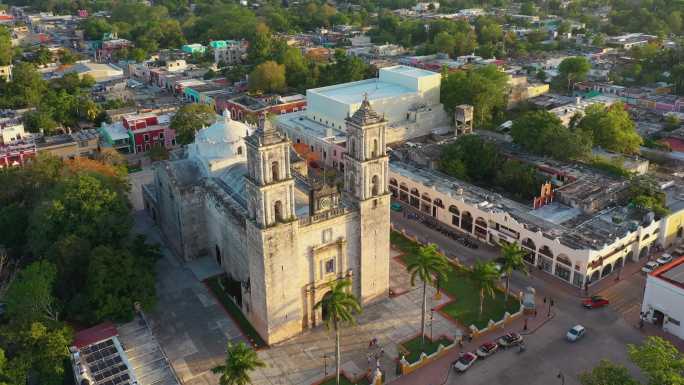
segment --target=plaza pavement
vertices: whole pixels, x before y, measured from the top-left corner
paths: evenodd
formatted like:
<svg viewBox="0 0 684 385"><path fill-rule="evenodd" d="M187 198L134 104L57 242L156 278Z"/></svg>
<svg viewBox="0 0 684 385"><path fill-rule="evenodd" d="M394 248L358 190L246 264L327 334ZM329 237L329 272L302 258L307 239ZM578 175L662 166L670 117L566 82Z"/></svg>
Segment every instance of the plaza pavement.
<svg viewBox="0 0 684 385"><path fill-rule="evenodd" d="M219 303L200 281L220 271L207 257L186 264L181 262L167 249L162 247L163 258L158 262L158 305L148 315L154 333L184 385L212 385L218 383L218 377L210 372L211 368L223 362L227 341L246 341L241 332ZM350 377L362 374L370 369L368 355L378 353L380 348L385 349L379 363L388 380L395 378L397 344L418 334L420 330L420 307L422 296L420 282L410 288L409 278L404 266L392 258L390 285L393 291L401 294L364 307L363 313L357 318L357 325L342 328L342 368ZM294 385L311 384L334 372L334 335L322 325L294 338L258 351L259 356L268 364L252 373L254 385L290 384ZM445 335L451 339L462 334L454 323L435 312L431 330L434 337ZM163 244L158 229L143 211L136 212L136 231L146 234L151 242ZM429 308L433 308L449 300L447 296L435 301L435 289L428 287ZM378 338L379 347L369 352L368 345L372 338ZM425 332L430 333L429 323Z"/></svg>

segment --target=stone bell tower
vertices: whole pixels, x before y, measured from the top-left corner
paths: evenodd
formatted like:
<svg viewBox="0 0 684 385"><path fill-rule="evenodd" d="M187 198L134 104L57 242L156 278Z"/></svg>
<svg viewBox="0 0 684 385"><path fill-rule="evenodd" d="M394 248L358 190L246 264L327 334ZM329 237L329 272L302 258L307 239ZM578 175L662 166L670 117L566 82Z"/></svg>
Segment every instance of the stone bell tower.
<svg viewBox="0 0 684 385"><path fill-rule="evenodd" d="M293 219L295 215L294 188L294 180L291 175L290 164L290 140L278 132L266 118L262 116L258 130L246 139L248 175L247 180L247 188L249 199L248 205L250 217L255 220L258 225L263 228Z"/></svg>
<svg viewBox="0 0 684 385"><path fill-rule="evenodd" d="M346 118L347 134L347 152L345 156L345 191L358 206L360 218L360 251L360 277L354 280L360 287L361 302L366 303L383 298L388 294L389 282L389 216L390 195L387 188L388 178L388 157L385 152L386 144L386 129L387 121L373 110L366 94L359 109L350 117Z"/></svg>
<svg viewBox="0 0 684 385"><path fill-rule="evenodd" d="M290 171L290 140L275 129L264 115L256 132L245 140L247 156L246 194L249 218L246 222L247 261L249 265L250 279L249 287L243 297L249 297L250 303L248 317L261 336L267 339L267 343L271 344L281 341L299 333L302 329L301 273L306 268L298 257L298 237L299 223L295 215L295 200L294 195L295 183Z"/></svg>

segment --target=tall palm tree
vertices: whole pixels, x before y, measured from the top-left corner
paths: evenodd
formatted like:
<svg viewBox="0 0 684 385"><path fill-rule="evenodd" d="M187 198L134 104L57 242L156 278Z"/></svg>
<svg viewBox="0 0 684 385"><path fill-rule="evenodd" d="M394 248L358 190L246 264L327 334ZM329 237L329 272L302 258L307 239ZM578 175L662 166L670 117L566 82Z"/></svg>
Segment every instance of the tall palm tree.
<svg viewBox="0 0 684 385"><path fill-rule="evenodd" d="M407 265L407 270L411 276L411 286L415 285L415 280L418 276L423 282L423 292L421 322L421 344L424 344L425 336L425 321L427 301L427 284L433 284L435 278L439 279L444 283L447 279L447 274L451 267L448 261L442 254L438 253L436 245L432 244L420 247L416 258Z"/></svg>
<svg viewBox="0 0 684 385"><path fill-rule="evenodd" d="M321 308L326 316L324 320L329 330L331 326L335 333L336 383L340 384L341 359L340 352L340 327L345 324L353 325L356 321L353 313L361 313L362 309L358 299L347 290L351 285L351 280L347 279L342 279L329 283L330 291L324 295L319 302L315 304L314 309Z"/></svg>
<svg viewBox="0 0 684 385"><path fill-rule="evenodd" d="M247 385L252 383L249 374L251 371L259 367L264 367L265 363L261 361L255 351L250 348L242 341L235 345L228 341L226 357L224 364L212 368L212 372L220 375L219 385Z"/></svg>
<svg viewBox="0 0 684 385"><path fill-rule="evenodd" d="M506 283L505 284L505 298L507 302L509 293L510 283L510 278L513 271L519 271L527 276L528 272L526 264L525 266L524 257L525 253L517 243L511 243L509 244L504 244L501 249L501 272L505 274Z"/></svg>
<svg viewBox="0 0 684 385"><path fill-rule="evenodd" d="M499 277L499 272L496 266L493 262L486 262L477 261L474 265L468 276L476 288L479 292L480 300L480 316L482 316L484 305L484 300L486 296L491 297L495 296L496 282Z"/></svg>

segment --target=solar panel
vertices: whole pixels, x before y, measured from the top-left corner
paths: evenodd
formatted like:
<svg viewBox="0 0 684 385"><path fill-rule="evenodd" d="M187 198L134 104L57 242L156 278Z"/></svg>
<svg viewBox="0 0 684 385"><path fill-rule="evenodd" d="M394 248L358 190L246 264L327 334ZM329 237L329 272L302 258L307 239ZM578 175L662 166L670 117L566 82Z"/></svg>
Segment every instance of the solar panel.
<svg viewBox="0 0 684 385"><path fill-rule="evenodd" d="M89 370L95 383L91 385L130 385L130 377L127 366L120 355L113 340L109 339L100 343L86 347L80 350L81 355L83 359L87 364Z"/></svg>

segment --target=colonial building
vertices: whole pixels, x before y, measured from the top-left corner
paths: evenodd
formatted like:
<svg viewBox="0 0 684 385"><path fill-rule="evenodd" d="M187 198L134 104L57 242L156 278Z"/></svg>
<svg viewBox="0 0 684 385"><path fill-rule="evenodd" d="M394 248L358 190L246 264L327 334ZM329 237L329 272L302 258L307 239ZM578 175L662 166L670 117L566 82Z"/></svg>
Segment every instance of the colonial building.
<svg viewBox="0 0 684 385"><path fill-rule="evenodd" d="M327 294L329 282L343 278L351 278L353 292L364 305L385 297L389 288L389 211L390 195L387 188L388 168L385 141L386 120L378 115L366 98L359 109L346 120L350 151L345 157L344 190L322 183L314 183L291 168L292 142L262 117L258 129L232 119L228 111L214 124L199 131L185 158L161 163L156 169L154 183L144 187L145 207L159 225L173 251L186 260L210 254L225 270L231 283L228 290L254 327L269 344L284 340L320 323L325 316L313 306Z"/></svg>

